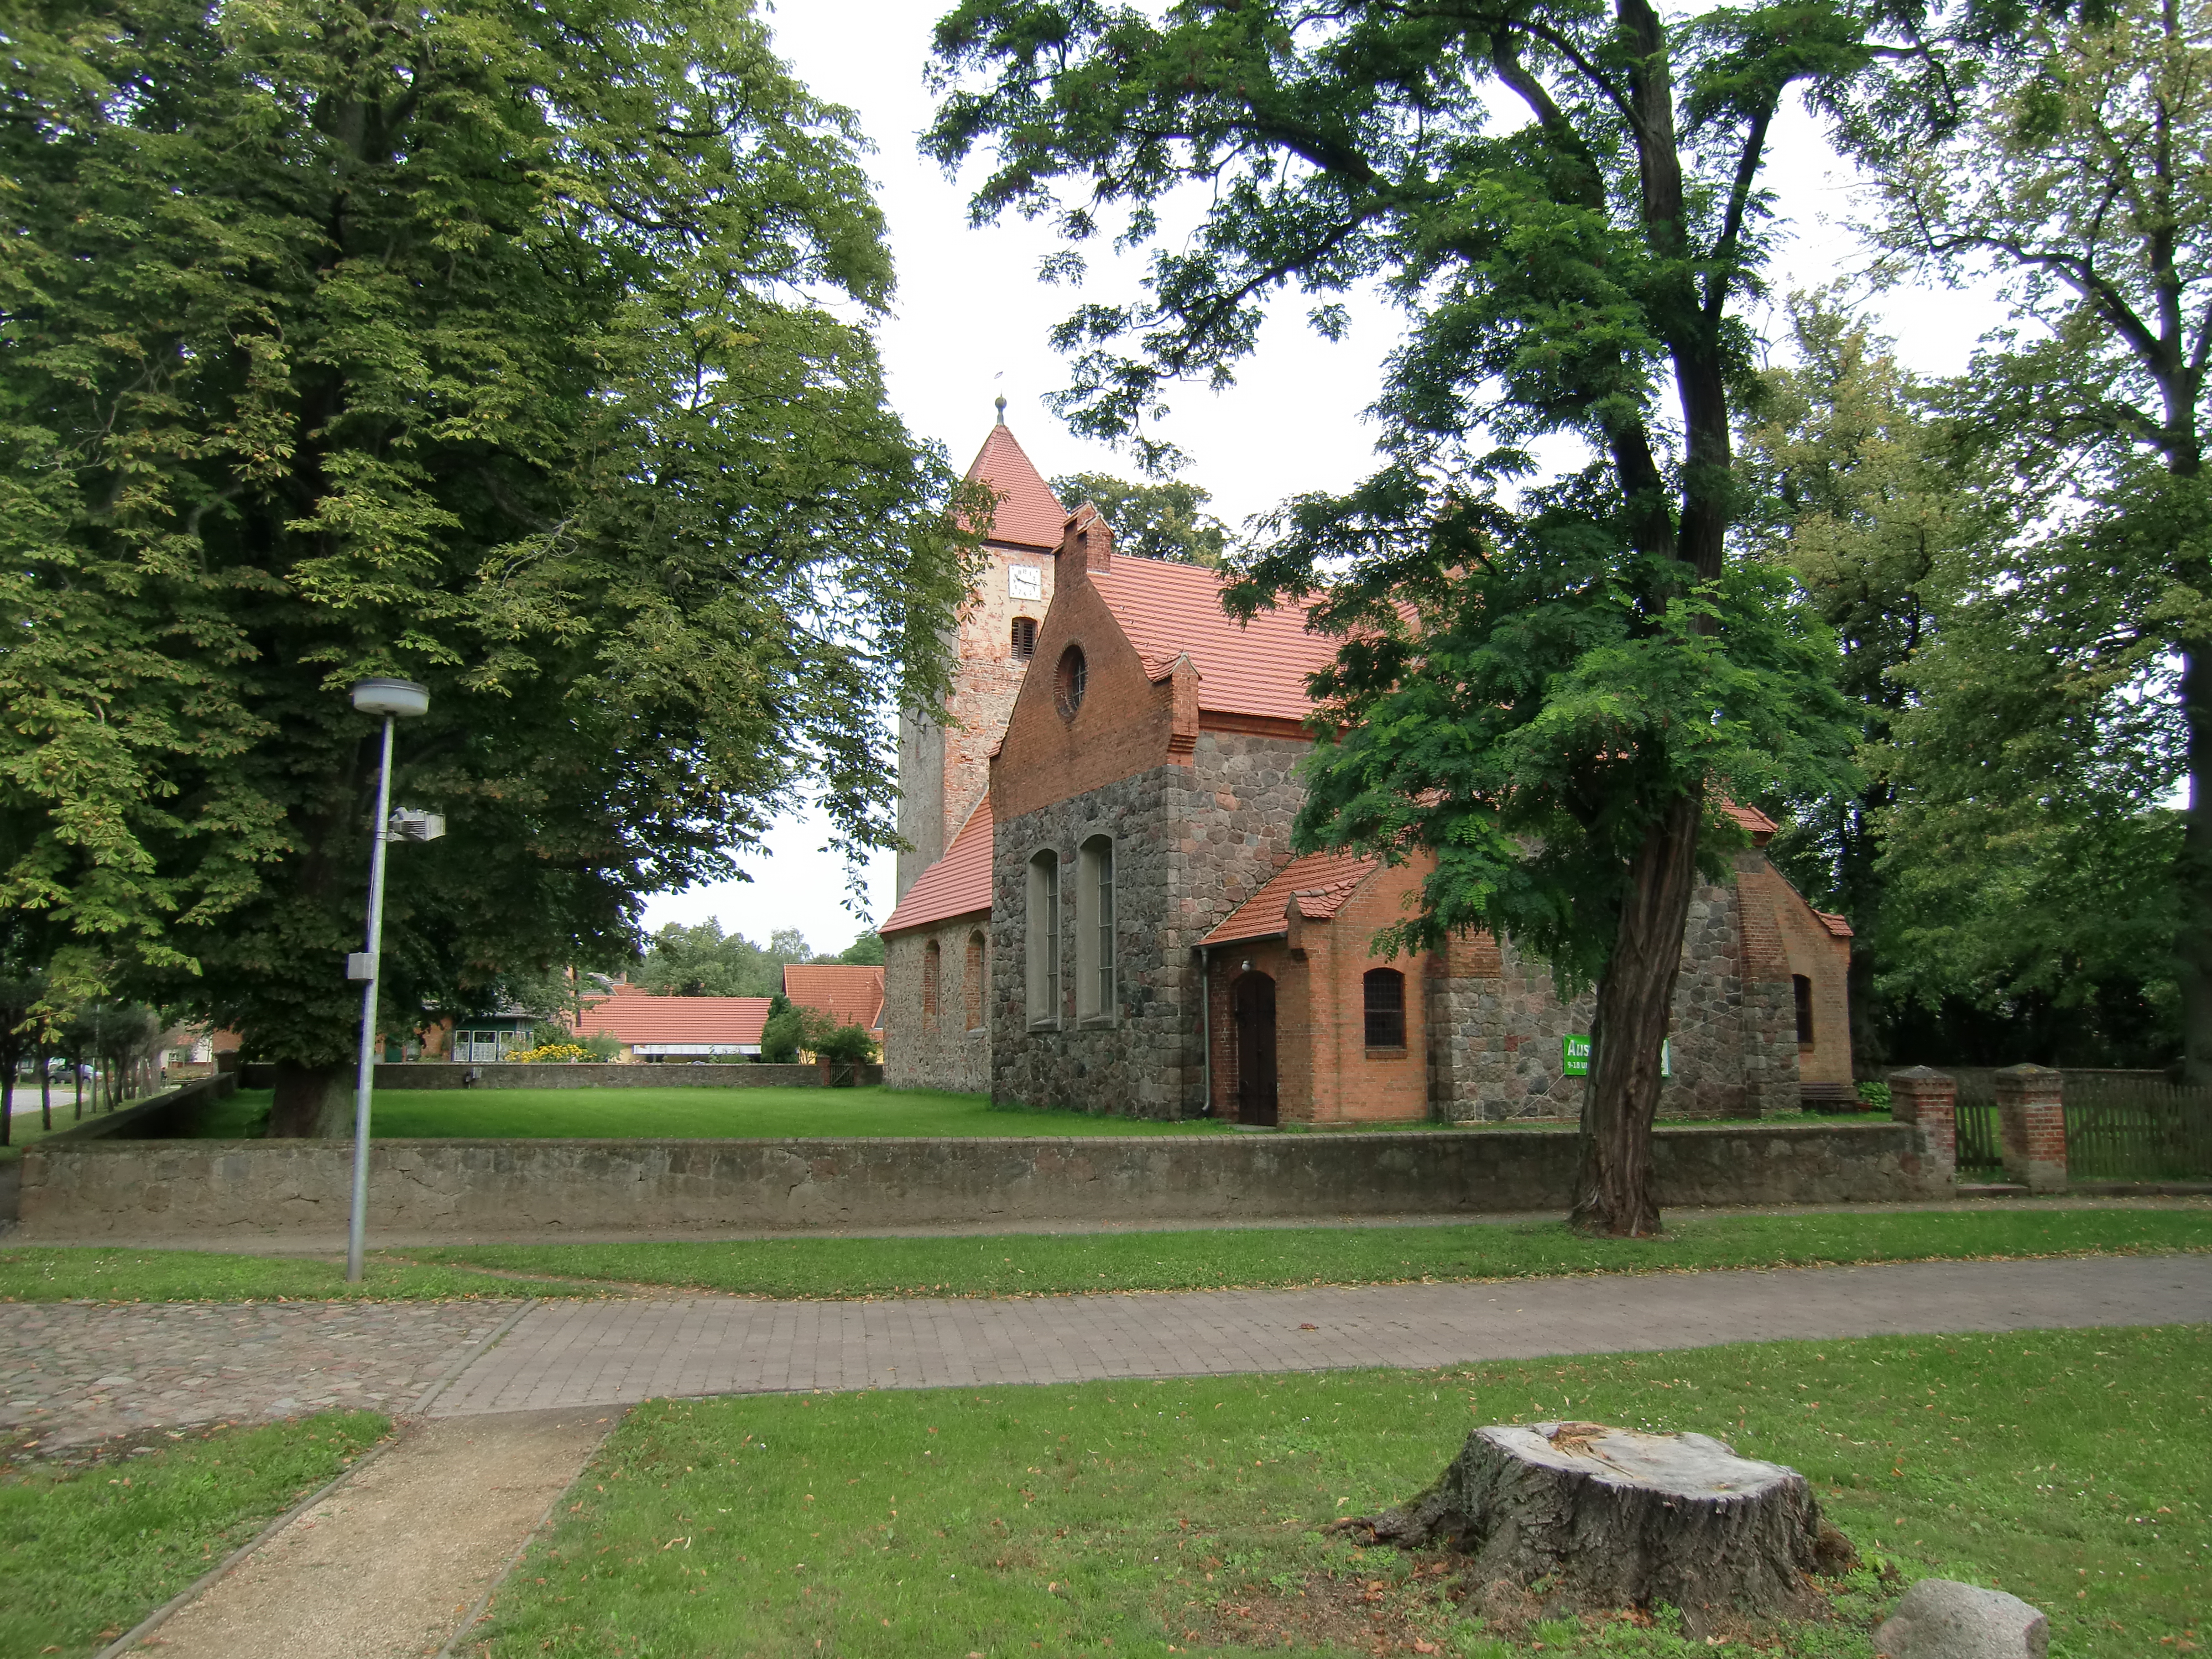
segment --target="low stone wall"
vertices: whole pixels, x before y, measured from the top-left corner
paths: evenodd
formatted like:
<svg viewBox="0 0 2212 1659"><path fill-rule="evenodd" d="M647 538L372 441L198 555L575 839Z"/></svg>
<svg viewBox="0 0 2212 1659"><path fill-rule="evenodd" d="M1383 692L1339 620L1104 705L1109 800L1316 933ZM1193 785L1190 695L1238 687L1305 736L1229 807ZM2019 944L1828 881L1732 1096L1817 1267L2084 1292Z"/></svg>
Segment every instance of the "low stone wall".
<svg viewBox="0 0 2212 1659"><path fill-rule="evenodd" d="M113 1113L95 1113L44 1139L49 1146L100 1140L138 1141L174 1138L189 1134L195 1120L205 1108L235 1093L240 1084L234 1074L217 1074L193 1079Z"/></svg>
<svg viewBox="0 0 2212 1659"><path fill-rule="evenodd" d="M829 1086L828 1068L823 1065L734 1063L495 1063L473 1066L447 1062L379 1063L375 1067L375 1087L392 1090L648 1088L687 1087L742 1088ZM246 1087L258 1089L274 1086L275 1066L258 1061L243 1067ZM838 1083L846 1083L848 1073L857 1070L859 1085L872 1086L884 1082L881 1065L839 1068Z"/></svg>
<svg viewBox="0 0 2212 1659"><path fill-rule="evenodd" d="M555 1233L743 1231L1002 1224L1312 1218L1563 1209L1569 1201L1577 1147L1573 1133L1532 1129L1382 1133L1002 1139L720 1140L396 1140L374 1143L370 1166L371 1232L386 1237L433 1240ZM335 1236L345 1228L350 1152L344 1142L166 1142L33 1146L23 1158L21 1237L41 1241ZM1881 1201L1934 1195L1933 1184L1913 1172L1917 1131L1906 1124L1664 1129L1655 1139L1659 1198L1663 1205Z"/></svg>

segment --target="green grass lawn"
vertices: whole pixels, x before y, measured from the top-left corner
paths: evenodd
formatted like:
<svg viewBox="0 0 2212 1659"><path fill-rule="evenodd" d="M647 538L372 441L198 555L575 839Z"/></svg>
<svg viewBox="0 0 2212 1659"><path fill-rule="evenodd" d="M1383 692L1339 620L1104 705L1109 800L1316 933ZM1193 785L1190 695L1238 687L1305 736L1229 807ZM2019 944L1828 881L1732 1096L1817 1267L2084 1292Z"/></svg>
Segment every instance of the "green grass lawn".
<svg viewBox="0 0 2212 1659"><path fill-rule="evenodd" d="M0 1249L0 1303L239 1301L349 1298L426 1300L578 1294L574 1285L535 1285L441 1264L422 1265L371 1257L365 1264L362 1285L348 1285L341 1261L184 1250L122 1249L101 1246L25 1246Z"/></svg>
<svg viewBox="0 0 2212 1659"><path fill-rule="evenodd" d="M263 1138L273 1102L273 1091L240 1091L207 1105L191 1123L190 1139L238 1139Z"/></svg>
<svg viewBox="0 0 2212 1659"><path fill-rule="evenodd" d="M1583 1237L1559 1223L910 1238L802 1238L707 1243L568 1244L424 1248L371 1254L363 1285L348 1286L337 1261L181 1250L31 1245L0 1249L0 1302L315 1299L353 1297L397 1299L589 1294L629 1282L794 1298L1004 1295L1491 1279L1605 1272L1644 1272L1909 1260L1990 1259L2212 1249L2212 1207L2169 1209L2035 1209L1679 1218L1668 1237L1638 1241Z"/></svg>
<svg viewBox="0 0 2212 1659"><path fill-rule="evenodd" d="M2054 1653L2075 1659L2187 1651L2211 1605L2212 1327L1780 1344L1395 1372L658 1402L632 1411L496 1600L491 1625L463 1651L493 1656L823 1655L829 1659L982 1655L995 1659L1298 1650L1346 1655L1426 1650L1493 1659L1542 1648L1547 1656L1751 1655L1747 1643L1690 1641L1669 1627L1554 1621L1502 1637L1459 1605L1442 1559L1358 1547L1319 1530L1331 1516L1377 1511L1426 1485L1477 1424L1565 1417L1717 1434L1747 1454L1799 1468L1866 1564L1838 1589L1832 1623L1796 1627L1765 1649L1813 1659L1869 1659L1869 1632L1911 1580L1937 1574L2008 1589L2047 1611Z"/></svg>
<svg viewBox="0 0 2212 1659"><path fill-rule="evenodd" d="M896 1238L800 1238L738 1242L483 1246L406 1250L407 1259L588 1279L621 1280L790 1297L984 1295L1466 1279L1553 1274L2212 1249L2212 1207L2181 1209L2019 1209L1677 1218L1662 1239L1628 1240L1586 1237L1558 1223Z"/></svg>
<svg viewBox="0 0 2212 1659"><path fill-rule="evenodd" d="M0 1659L29 1659L44 1654L88 1655L120 1635L252 1537L268 1521L335 1477L389 1430L388 1419L368 1413L333 1413L267 1426L153 1433L142 1443L153 1449L73 1466L46 1462L0 1468Z"/></svg>

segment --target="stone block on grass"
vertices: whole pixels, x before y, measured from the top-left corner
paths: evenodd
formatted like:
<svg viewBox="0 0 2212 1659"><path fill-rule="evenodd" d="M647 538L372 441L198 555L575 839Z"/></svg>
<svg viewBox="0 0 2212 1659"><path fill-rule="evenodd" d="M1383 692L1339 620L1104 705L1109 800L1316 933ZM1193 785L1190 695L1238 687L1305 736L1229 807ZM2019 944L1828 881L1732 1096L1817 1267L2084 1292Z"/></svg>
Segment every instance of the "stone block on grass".
<svg viewBox="0 0 2212 1659"><path fill-rule="evenodd" d="M2049 1624L2044 1613L2010 1594L1932 1577L1915 1583L1900 1601L1892 1617L1874 1632L1874 1647L1882 1659L2047 1659Z"/></svg>

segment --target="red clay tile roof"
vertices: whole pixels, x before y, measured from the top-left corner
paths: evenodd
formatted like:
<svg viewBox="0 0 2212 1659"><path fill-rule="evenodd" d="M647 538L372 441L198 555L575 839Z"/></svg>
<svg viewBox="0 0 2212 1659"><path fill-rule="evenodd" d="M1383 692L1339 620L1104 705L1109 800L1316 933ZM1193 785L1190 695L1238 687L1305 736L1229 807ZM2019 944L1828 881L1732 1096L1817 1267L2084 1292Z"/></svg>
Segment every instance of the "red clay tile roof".
<svg viewBox="0 0 2212 1659"><path fill-rule="evenodd" d="M1109 568L1090 576L1154 678L1163 678L1179 654L1188 652L1200 677L1198 692L1200 710L1302 720L1313 706L1305 687L1308 676L1334 661L1338 641L1307 631L1303 605L1269 609L1243 625L1223 612L1218 597L1224 580L1218 574L1203 568L1116 555Z"/></svg>
<svg viewBox="0 0 2212 1659"><path fill-rule="evenodd" d="M1755 845L1763 847L1779 828L1776 823L1759 810L1729 802L1725 804L1725 811L1751 835Z"/></svg>
<svg viewBox="0 0 2212 1659"><path fill-rule="evenodd" d="M872 1031L880 1029L884 992L884 969L880 966L816 963L787 965L783 970L783 994L791 1003L820 1012L841 1024L858 1024Z"/></svg>
<svg viewBox="0 0 2212 1659"><path fill-rule="evenodd" d="M1275 936L1287 931L1287 902L1295 894L1302 917L1322 920L1332 916L1378 866L1374 858L1340 852L1326 852L1292 860L1200 943L1208 945Z"/></svg>
<svg viewBox="0 0 2212 1659"><path fill-rule="evenodd" d="M1844 916L1837 914L1820 912L1814 908L1814 914L1834 937L1847 939L1854 937L1854 932Z"/></svg>
<svg viewBox="0 0 2212 1659"><path fill-rule="evenodd" d="M580 1017L569 1021L579 1035L609 1034L623 1043L708 1043L758 1045L771 1000L763 997L684 997L653 995L625 984L605 999L587 1004Z"/></svg>
<svg viewBox="0 0 2212 1659"><path fill-rule="evenodd" d="M966 477L987 483L1000 498L987 540L1044 550L1057 550L1060 545L1066 512L1005 424L994 426L970 466Z"/></svg>
<svg viewBox="0 0 2212 1659"><path fill-rule="evenodd" d="M943 856L923 872L878 930L884 935L969 914L988 911L992 907L993 820L988 794L976 806Z"/></svg>

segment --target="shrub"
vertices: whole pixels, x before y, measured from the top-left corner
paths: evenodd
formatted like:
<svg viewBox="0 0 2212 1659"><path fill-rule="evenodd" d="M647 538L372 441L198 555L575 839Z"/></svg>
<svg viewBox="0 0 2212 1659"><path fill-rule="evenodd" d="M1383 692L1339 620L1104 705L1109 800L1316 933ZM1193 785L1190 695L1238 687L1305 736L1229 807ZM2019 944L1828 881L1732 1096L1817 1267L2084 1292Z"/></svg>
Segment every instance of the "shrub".
<svg viewBox="0 0 2212 1659"><path fill-rule="evenodd" d="M1858 1083L1856 1086L1857 1097L1862 1104L1870 1109L1887 1111L1893 1103L1890 1085L1885 1082L1869 1080Z"/></svg>
<svg viewBox="0 0 2212 1659"><path fill-rule="evenodd" d="M763 1027L759 1060L763 1063L787 1064L797 1061L801 1049L811 1047L823 1024L820 1017L808 1009L793 1005L780 992L774 994Z"/></svg>
<svg viewBox="0 0 2212 1659"><path fill-rule="evenodd" d="M866 1029L855 1024L828 1027L814 1036L808 1045L818 1058L843 1065L869 1063L877 1060L877 1045Z"/></svg>
<svg viewBox="0 0 2212 1659"><path fill-rule="evenodd" d="M512 1053L507 1058L514 1063L532 1064L549 1063L572 1063L594 1058L590 1049L573 1042L544 1044Z"/></svg>

